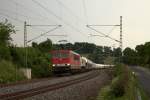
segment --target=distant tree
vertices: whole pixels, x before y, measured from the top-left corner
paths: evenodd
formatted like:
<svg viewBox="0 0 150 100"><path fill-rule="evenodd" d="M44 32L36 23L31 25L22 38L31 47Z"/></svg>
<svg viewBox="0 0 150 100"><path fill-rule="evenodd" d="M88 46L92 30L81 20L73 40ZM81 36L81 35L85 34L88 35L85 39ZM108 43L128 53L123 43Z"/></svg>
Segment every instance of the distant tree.
<svg viewBox="0 0 150 100"><path fill-rule="evenodd" d="M65 49L70 50L72 50L73 46L74 45L70 43L66 43L65 45Z"/></svg>
<svg viewBox="0 0 150 100"><path fill-rule="evenodd" d="M8 23L8 20L5 20L5 22L0 22L0 45L6 45L4 46L8 45L7 46L11 43L9 42L13 39L9 36L13 33L15 33L14 26L12 24Z"/></svg>
<svg viewBox="0 0 150 100"><path fill-rule="evenodd" d="M38 46L39 45L35 42L32 42L32 47L37 48Z"/></svg>
<svg viewBox="0 0 150 100"><path fill-rule="evenodd" d="M132 49L128 47L123 51L124 57L123 55L123 59L124 63L132 65L137 65L138 61L137 63L138 60L137 53Z"/></svg>
<svg viewBox="0 0 150 100"><path fill-rule="evenodd" d="M145 63L147 66L148 64L150 68L150 42L146 42L145 45L145 51L144 49L145 55L144 54L145 59Z"/></svg>
<svg viewBox="0 0 150 100"><path fill-rule="evenodd" d="M116 57L120 57L121 55L121 49L119 48L114 48L113 51L113 56Z"/></svg>
<svg viewBox="0 0 150 100"><path fill-rule="evenodd" d="M39 43L38 47L40 51L41 50L43 52L49 52L52 48L52 41L49 39L46 40L46 41Z"/></svg>
<svg viewBox="0 0 150 100"><path fill-rule="evenodd" d="M105 58L103 50L103 47L101 46L97 46L93 52L93 54L92 52L89 56L89 60L90 58L93 62L98 63L102 63L100 64L104 63L104 58Z"/></svg>
<svg viewBox="0 0 150 100"><path fill-rule="evenodd" d="M75 51L82 54L85 53L92 53L96 47L96 45L91 43L81 42L75 42L73 49Z"/></svg>
<svg viewBox="0 0 150 100"><path fill-rule="evenodd" d="M150 42L147 42L143 45L137 45L136 47L136 51L139 57L139 61L141 65L145 65L150 67Z"/></svg>
<svg viewBox="0 0 150 100"><path fill-rule="evenodd" d="M105 55L104 56L108 57L106 56L111 56L112 54L112 52L111 47L104 46L104 53Z"/></svg>
<svg viewBox="0 0 150 100"><path fill-rule="evenodd" d="M5 20L5 22L0 22L0 60L4 59L9 60L11 59L10 50L9 52L10 41L12 40L10 36L12 33L15 33L14 26L11 24L7 22L9 21Z"/></svg>
<svg viewBox="0 0 150 100"><path fill-rule="evenodd" d="M144 56L144 45L137 45L135 49L137 52L139 56Z"/></svg>
<svg viewBox="0 0 150 100"><path fill-rule="evenodd" d="M115 57L111 59L116 62L120 60L115 60L121 56L121 49L119 48L117 48L113 50L112 51L111 47L106 46L102 47L104 46L98 46L92 43L82 42L76 42L73 44L69 43L65 44L53 44L53 49L56 50L60 50L65 49L65 50L67 49L72 50L82 55L84 55L93 61L97 63L104 63L104 61L107 57L111 58L111 56Z"/></svg>

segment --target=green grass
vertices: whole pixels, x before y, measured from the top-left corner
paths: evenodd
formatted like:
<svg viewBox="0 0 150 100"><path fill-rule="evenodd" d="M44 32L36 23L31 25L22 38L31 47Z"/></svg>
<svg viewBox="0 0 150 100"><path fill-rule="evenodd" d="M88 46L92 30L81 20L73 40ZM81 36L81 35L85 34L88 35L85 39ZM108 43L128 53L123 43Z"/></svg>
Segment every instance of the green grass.
<svg viewBox="0 0 150 100"><path fill-rule="evenodd" d="M100 93L99 94L97 98L97 100L105 100L109 97L108 96L110 90L110 86L105 86L107 87L102 88Z"/></svg>
<svg viewBox="0 0 150 100"><path fill-rule="evenodd" d="M109 57L105 58L104 63L107 64L114 64L116 58L115 57L107 56Z"/></svg>
<svg viewBox="0 0 150 100"><path fill-rule="evenodd" d="M0 62L0 83L8 83L15 82L20 80L25 79L25 78L21 72L19 71L18 70L16 66L12 63L8 61L3 60L1 61Z"/></svg>
<svg viewBox="0 0 150 100"><path fill-rule="evenodd" d="M138 93L139 91L142 100L149 100L149 98L144 91L140 86L138 83L137 79L136 78L128 68L124 67L120 67L119 68L120 64L115 70L116 70L115 72L115 76L110 85L107 86L102 89L101 90L97 98L97 100L136 100L137 98ZM123 65L121 65L121 66L125 66Z"/></svg>

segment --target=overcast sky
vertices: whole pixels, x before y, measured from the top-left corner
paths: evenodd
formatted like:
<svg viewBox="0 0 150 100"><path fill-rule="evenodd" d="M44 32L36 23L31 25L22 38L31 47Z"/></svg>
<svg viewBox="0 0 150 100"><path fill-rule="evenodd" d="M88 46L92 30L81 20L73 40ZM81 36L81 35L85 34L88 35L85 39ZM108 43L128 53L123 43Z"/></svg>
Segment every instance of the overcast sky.
<svg viewBox="0 0 150 100"><path fill-rule="evenodd" d="M0 0L0 21L4 21L6 18L14 25L16 30L17 30L16 34L12 35L14 41L13 42L19 46L23 45L23 22L27 20L27 24L39 25L62 25L62 26L44 36L32 41L39 42L43 41L49 38L55 43L58 43L59 40L67 40L72 43L77 42L87 42L94 43L98 45L109 46L113 46L117 47L120 45L114 41L104 37L96 36L90 37L89 34L100 35L100 34L86 27L87 24L120 24L120 16L123 16L123 47L130 47L134 48L136 45L144 43L150 41L150 14L150 0ZM35 27L27 27L28 37L28 41L36 37L45 32L55 28L55 26L51 27ZM119 40L119 27L91 27L99 31L109 35L115 39ZM67 35L67 37L49 36L47 35ZM114 30L111 32L112 28Z"/></svg>

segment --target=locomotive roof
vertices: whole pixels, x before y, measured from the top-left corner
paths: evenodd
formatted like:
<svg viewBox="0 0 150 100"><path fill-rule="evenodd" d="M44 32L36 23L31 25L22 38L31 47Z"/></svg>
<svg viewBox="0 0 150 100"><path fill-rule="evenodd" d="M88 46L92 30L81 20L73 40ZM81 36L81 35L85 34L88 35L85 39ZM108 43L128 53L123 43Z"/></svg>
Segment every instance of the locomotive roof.
<svg viewBox="0 0 150 100"><path fill-rule="evenodd" d="M81 55L71 50L52 50L52 52L59 52L57 51L62 52L68 52L69 53L70 52L76 55Z"/></svg>
<svg viewBox="0 0 150 100"><path fill-rule="evenodd" d="M52 50L52 52L59 52L57 51L64 52L68 52L72 50Z"/></svg>

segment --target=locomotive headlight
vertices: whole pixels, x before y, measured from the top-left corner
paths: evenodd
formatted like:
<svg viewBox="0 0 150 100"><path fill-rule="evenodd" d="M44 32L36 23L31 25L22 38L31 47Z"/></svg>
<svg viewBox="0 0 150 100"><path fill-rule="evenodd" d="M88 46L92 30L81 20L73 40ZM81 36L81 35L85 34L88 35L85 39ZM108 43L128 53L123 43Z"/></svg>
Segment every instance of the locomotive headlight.
<svg viewBox="0 0 150 100"><path fill-rule="evenodd" d="M51 65L54 67L55 65L56 64Z"/></svg>
<svg viewBox="0 0 150 100"><path fill-rule="evenodd" d="M67 64L67 66L70 66L70 64Z"/></svg>

